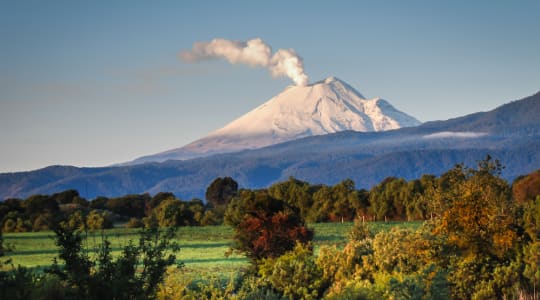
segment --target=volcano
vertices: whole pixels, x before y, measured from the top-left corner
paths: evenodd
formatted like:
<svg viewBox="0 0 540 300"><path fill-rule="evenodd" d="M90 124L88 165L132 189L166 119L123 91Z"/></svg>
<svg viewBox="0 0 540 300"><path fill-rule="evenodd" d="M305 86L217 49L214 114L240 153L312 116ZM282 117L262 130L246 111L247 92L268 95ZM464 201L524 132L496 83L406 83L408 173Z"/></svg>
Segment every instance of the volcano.
<svg viewBox="0 0 540 300"><path fill-rule="evenodd" d="M349 130L364 132L383 131L420 125L419 121L413 117L396 109L387 101L380 98L367 99L359 92L343 81L335 77L329 77L324 80L305 86L290 86L277 95L258 107L223 127L198 140L179 148L139 158L129 164L135 164L147 162L162 162L168 160L182 160L249 149L254 149L314 135L321 135Z"/></svg>

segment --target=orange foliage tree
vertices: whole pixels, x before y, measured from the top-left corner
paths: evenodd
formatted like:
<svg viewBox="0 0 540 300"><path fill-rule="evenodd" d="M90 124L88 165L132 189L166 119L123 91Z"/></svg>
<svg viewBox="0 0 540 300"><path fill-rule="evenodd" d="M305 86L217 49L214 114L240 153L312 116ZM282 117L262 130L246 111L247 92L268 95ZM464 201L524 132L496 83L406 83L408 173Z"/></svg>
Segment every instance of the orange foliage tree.
<svg viewBox="0 0 540 300"><path fill-rule="evenodd" d="M445 235L449 246L460 252L461 256L478 257L486 255L502 258L508 250L512 248L517 238L515 230L515 216L510 194L510 188L505 180L499 177L502 167L498 161L493 161L489 156L484 160L479 162L478 169L469 169L460 165L442 176L451 185L440 184L431 195L435 204L435 212L438 216L435 223L434 234Z"/></svg>
<svg viewBox="0 0 540 300"><path fill-rule="evenodd" d="M540 170L531 173L527 175L517 178L514 182L512 186L512 191L514 200L518 203L522 204L526 202L534 200L536 196L540 195Z"/></svg>

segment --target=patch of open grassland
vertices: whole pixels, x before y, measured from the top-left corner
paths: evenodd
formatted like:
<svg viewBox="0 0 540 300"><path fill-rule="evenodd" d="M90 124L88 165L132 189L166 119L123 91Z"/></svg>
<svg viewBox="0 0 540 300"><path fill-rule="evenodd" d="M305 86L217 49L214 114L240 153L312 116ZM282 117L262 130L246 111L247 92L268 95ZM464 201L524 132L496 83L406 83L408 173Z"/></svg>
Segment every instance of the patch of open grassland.
<svg viewBox="0 0 540 300"><path fill-rule="evenodd" d="M235 254L226 257L225 254L231 245L234 232L229 226L220 226L192 227L182 227L178 228L176 239L182 249L177 254L178 262L184 263L184 271L186 275L203 274L215 274L221 276L228 276L233 273L248 265L248 260L241 255ZM43 268L51 265L53 258L57 256L58 250L53 238L54 232L14 233L4 234L4 243L14 249L6 254L11 259L14 266L20 265L32 268ZM114 254L120 253L121 249L131 241L138 243L138 229L133 229L116 228L102 231L88 232L84 243L85 248L89 255L94 255L99 244L106 238L110 241ZM314 244L316 249L323 245L336 245L341 248L346 242L348 233L353 225L352 221L343 223L326 223L310 224L309 227L315 229ZM374 233L384 230L388 230L394 226L418 228L422 222L371 222L370 226Z"/></svg>

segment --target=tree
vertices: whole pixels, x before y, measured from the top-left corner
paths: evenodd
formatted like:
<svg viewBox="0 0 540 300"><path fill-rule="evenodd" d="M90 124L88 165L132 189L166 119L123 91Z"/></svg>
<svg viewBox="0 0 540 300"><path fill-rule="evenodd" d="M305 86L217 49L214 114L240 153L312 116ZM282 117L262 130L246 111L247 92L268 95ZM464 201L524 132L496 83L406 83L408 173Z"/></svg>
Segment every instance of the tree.
<svg viewBox="0 0 540 300"><path fill-rule="evenodd" d="M112 218L108 212L104 211L92 210L86 217L86 227L90 230L96 230L103 229L112 228L113 225Z"/></svg>
<svg viewBox="0 0 540 300"><path fill-rule="evenodd" d="M307 210L308 212L306 219L312 222L353 220L359 214L366 215L369 204L367 191L363 190L359 191L355 189L355 184L351 179L347 179L332 186L313 186L309 189L312 193L312 204L308 203L310 205Z"/></svg>
<svg viewBox="0 0 540 300"><path fill-rule="evenodd" d="M99 196L90 202L90 205L89 205L91 209L102 209L100 210L106 209L107 202L109 201L109 198L101 196Z"/></svg>
<svg viewBox="0 0 540 300"><path fill-rule="evenodd" d="M272 257L277 257L288 251L292 250L297 242L306 243L312 239L314 232L306 227L304 221L300 216L298 209L272 197L265 191L259 191L255 192L243 192L240 197L233 199L227 210L225 221L235 229L234 242L233 248L238 251L243 253L255 263L263 258Z"/></svg>
<svg viewBox="0 0 540 300"><path fill-rule="evenodd" d="M310 211L313 207L313 190L308 182L301 181L292 177L291 177L286 181L278 183L273 185L268 188L268 192L271 196L275 198L283 201L291 205L298 207L300 211L302 218L307 219L309 215Z"/></svg>
<svg viewBox="0 0 540 300"><path fill-rule="evenodd" d="M56 212L59 210L58 203L54 199L49 196L45 195L33 195L23 201L22 205L25 209L25 211L28 216L32 216L40 214L46 212Z"/></svg>
<svg viewBox="0 0 540 300"><path fill-rule="evenodd" d="M169 199L176 199L175 195L173 193L169 192L160 192L155 195L148 201L145 204L145 215L149 217L153 209L157 207L163 201Z"/></svg>
<svg viewBox="0 0 540 300"><path fill-rule="evenodd" d="M540 169L525 176L521 176L515 179L512 187L513 199L518 203L522 204L528 201L534 200L537 195L540 195Z"/></svg>
<svg viewBox="0 0 540 300"><path fill-rule="evenodd" d="M189 225L201 225L201 223L205 215L205 211L206 209L204 204L202 200L194 198L190 202L186 202L187 206L187 208L190 212L192 217L191 224Z"/></svg>
<svg viewBox="0 0 540 300"><path fill-rule="evenodd" d="M407 183L403 178L388 177L379 184L371 189L369 197L370 207L376 219L381 220L386 218L403 219L406 215L407 195L406 193Z"/></svg>
<svg viewBox="0 0 540 300"><path fill-rule="evenodd" d="M523 220L524 224L523 225L528 236L528 239L532 241L540 241L540 195L538 195L534 201L530 201L525 207L524 215L523 216Z"/></svg>
<svg viewBox="0 0 540 300"><path fill-rule="evenodd" d="M345 220L350 221L354 219L356 215L356 210L353 208L364 206L361 202L361 198L359 197L359 193L355 188L355 184L351 179L347 179L339 183L338 183L332 187L332 205L332 209L330 213L330 219L334 221Z"/></svg>
<svg viewBox="0 0 540 300"><path fill-rule="evenodd" d="M429 193L433 206L434 216L432 233L442 239L443 251L440 252L439 264L450 271L448 276L452 289L452 296L458 298L489 298L515 291L512 287L517 281L511 276L516 268L513 261L515 246L518 240L516 214L510 195L510 188L506 182L500 178L502 167L499 162L487 156L485 160L479 161L477 169L472 169L459 165L442 176L439 182Z"/></svg>
<svg viewBox="0 0 540 300"><path fill-rule="evenodd" d="M135 195L128 195L120 197L114 198L109 199L105 205L107 209L119 215L126 217L133 217L140 218L144 217L145 213L145 204L152 198L147 194L143 194L139 195L133 194Z"/></svg>
<svg viewBox="0 0 540 300"><path fill-rule="evenodd" d="M81 199L78 191L76 190L71 189L62 192L53 194L51 197L52 198L59 204L66 204L79 202L78 198L79 199Z"/></svg>
<svg viewBox="0 0 540 300"><path fill-rule="evenodd" d="M158 226L163 227L180 226L184 226L195 225L194 214L187 203L179 200L173 199L168 199L161 202L157 207L152 210L152 213L147 222L154 219Z"/></svg>
<svg viewBox="0 0 540 300"><path fill-rule="evenodd" d="M511 248L516 240L514 208L510 196L510 189L506 181L499 177L502 167L498 161L494 161L489 157L479 163L478 170L461 167L457 167L447 173L445 177L446 182L442 182L433 192L432 197L438 208L436 212L438 216L435 224L434 233L443 235L447 237L448 245L454 247L463 255L480 256L486 254L501 257ZM453 184L447 185L450 181Z"/></svg>
<svg viewBox="0 0 540 300"><path fill-rule="evenodd" d="M323 185L313 194L313 207L310 212L308 216L308 220L312 222L316 222L327 221L329 220L329 213L332 209L332 196L333 198L331 187Z"/></svg>
<svg viewBox="0 0 540 300"><path fill-rule="evenodd" d="M22 204L25 210L25 213L29 220L32 226L35 231L47 229L49 228L48 224L54 223L59 215L59 206L55 199L49 196L45 195L34 195L27 198Z"/></svg>
<svg viewBox="0 0 540 300"><path fill-rule="evenodd" d="M3 221L6 215L7 215L11 212L16 213L23 214L25 210L24 209L21 204L23 200L19 199L12 198L8 199L7 199L2 202L0 202L0 221Z"/></svg>
<svg viewBox="0 0 540 300"><path fill-rule="evenodd" d="M68 218L67 223L70 227L79 230L85 230L86 228L85 216L81 210L77 210L70 214Z"/></svg>
<svg viewBox="0 0 540 300"><path fill-rule="evenodd" d="M525 209L523 221L525 230L527 237L527 243L525 243L523 251L523 257L525 265L524 276L529 279L534 290L540 283L540 195L533 201L529 202Z"/></svg>
<svg viewBox="0 0 540 300"><path fill-rule="evenodd" d="M206 191L205 196L206 200L215 207L226 206L232 198L237 195L238 189L238 184L235 180L230 177L218 177L209 185Z"/></svg>

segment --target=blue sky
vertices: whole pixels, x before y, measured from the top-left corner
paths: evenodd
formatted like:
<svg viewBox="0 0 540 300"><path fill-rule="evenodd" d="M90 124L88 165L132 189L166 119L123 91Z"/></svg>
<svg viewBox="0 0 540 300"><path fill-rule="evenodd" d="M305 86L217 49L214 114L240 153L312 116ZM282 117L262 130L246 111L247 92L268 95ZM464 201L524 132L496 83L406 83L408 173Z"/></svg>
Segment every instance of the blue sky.
<svg viewBox="0 0 540 300"><path fill-rule="evenodd" d="M422 121L445 119L494 108L504 103L530 95L540 90L540 1L190 1L18 1L2 0L0 6L0 172L28 170L55 164L83 166L102 166L131 160L137 157L179 147L204 136L261 104L292 83L287 78L273 79L265 69L230 64L219 60L190 64L178 59L178 53L191 48L194 42L219 38L245 40L259 37L275 49L292 47L304 60L304 67L312 82L333 75L351 84L367 97L379 96Z"/></svg>

